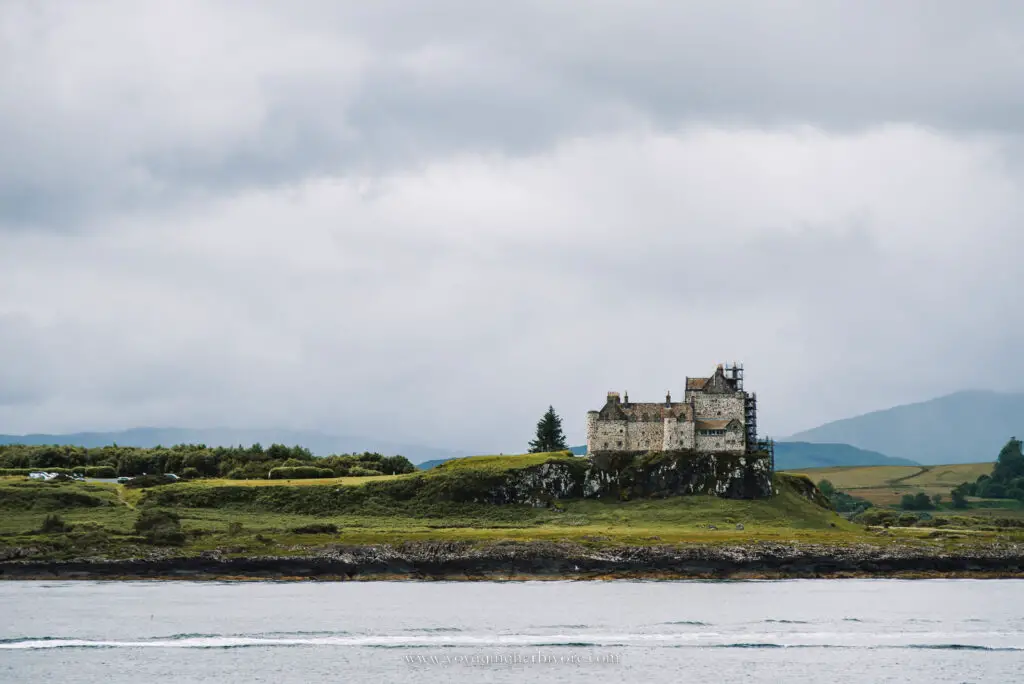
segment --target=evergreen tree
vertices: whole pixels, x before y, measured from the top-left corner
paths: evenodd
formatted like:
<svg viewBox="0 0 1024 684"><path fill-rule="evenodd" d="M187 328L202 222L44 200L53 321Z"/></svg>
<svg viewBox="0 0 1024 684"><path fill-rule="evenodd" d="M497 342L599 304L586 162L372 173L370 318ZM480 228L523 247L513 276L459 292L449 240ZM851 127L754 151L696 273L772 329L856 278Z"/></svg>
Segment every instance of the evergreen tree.
<svg viewBox="0 0 1024 684"><path fill-rule="evenodd" d="M1024 450L1022 450L1022 442L1014 437L1010 439L1000 452L992 474L992 479L1004 484L1024 475Z"/></svg>
<svg viewBox="0 0 1024 684"><path fill-rule="evenodd" d="M561 419L550 405L548 410L538 422L536 433L536 439L530 442L529 453L539 453L566 450L567 446L563 432Z"/></svg>

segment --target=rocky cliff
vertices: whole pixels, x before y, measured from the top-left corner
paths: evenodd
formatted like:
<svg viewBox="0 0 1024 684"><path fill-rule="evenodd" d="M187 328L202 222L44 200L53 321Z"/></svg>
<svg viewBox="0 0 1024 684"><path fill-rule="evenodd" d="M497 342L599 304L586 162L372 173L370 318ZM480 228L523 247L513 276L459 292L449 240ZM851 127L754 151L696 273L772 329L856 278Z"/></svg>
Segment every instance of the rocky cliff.
<svg viewBox="0 0 1024 684"><path fill-rule="evenodd" d="M509 471L501 482L481 493L474 501L493 503L513 503L545 505L555 500L577 498L611 498L622 500L700 494L739 499L762 498L772 495L770 462L766 454L700 454L690 451L652 452L639 455L596 455L588 458L564 459Z"/></svg>

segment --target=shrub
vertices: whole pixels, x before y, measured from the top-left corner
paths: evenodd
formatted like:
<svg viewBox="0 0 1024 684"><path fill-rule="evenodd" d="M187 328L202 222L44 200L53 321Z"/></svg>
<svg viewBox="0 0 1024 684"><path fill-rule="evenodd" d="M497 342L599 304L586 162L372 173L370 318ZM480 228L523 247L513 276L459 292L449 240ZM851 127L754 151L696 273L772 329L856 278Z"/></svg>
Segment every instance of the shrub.
<svg viewBox="0 0 1024 684"><path fill-rule="evenodd" d="M892 511L873 509L869 509L859 514L852 519L858 522L865 525L883 526L894 524L897 519L897 514Z"/></svg>
<svg viewBox="0 0 1024 684"><path fill-rule="evenodd" d="M52 513L44 517L40 529L41 533L62 533L68 531L70 527L59 514Z"/></svg>
<svg viewBox="0 0 1024 684"><path fill-rule="evenodd" d="M911 527L917 524L918 520L919 520L917 516L909 514L903 514L898 517L895 524L900 527Z"/></svg>
<svg viewBox="0 0 1024 684"><path fill-rule="evenodd" d="M268 469L271 466L264 462L254 461L232 469L228 473L227 477L230 479L242 480L251 479L266 479L268 476Z"/></svg>
<svg viewBox="0 0 1024 684"><path fill-rule="evenodd" d="M184 479L195 479L200 477L200 473L198 469L194 467L185 467L181 472L181 477Z"/></svg>
<svg viewBox="0 0 1024 684"><path fill-rule="evenodd" d="M159 509L144 509L139 515L134 525L135 532L142 535L148 543L159 545L179 545L184 543L185 537L180 524L180 516L170 511Z"/></svg>
<svg viewBox="0 0 1024 684"><path fill-rule="evenodd" d="M380 459L378 470L384 474L404 474L413 472L417 469L408 459L403 456L398 455L396 456L384 457Z"/></svg>
<svg viewBox="0 0 1024 684"><path fill-rule="evenodd" d="M95 466L84 468L85 477L108 479L116 478L118 476L115 468L111 466Z"/></svg>
<svg viewBox="0 0 1024 684"><path fill-rule="evenodd" d="M326 478L333 478L334 474L333 470L326 468L321 468L313 466L300 466L298 467L282 467L272 468L268 474L268 479L303 479Z"/></svg>
<svg viewBox="0 0 1024 684"><path fill-rule="evenodd" d="M380 471L371 469L365 467L355 466L349 469L348 475L353 477L374 476L378 476L384 474Z"/></svg>
<svg viewBox="0 0 1024 684"><path fill-rule="evenodd" d="M101 526L94 523L84 523L76 532L72 537L72 544L75 549L82 551L97 551L106 547L110 540L110 536L109 532Z"/></svg>
<svg viewBox="0 0 1024 684"><path fill-rule="evenodd" d="M338 528L336 525L327 523L316 523L292 528L292 532L298 534L338 534Z"/></svg>
<svg viewBox="0 0 1024 684"><path fill-rule="evenodd" d="M242 533L244 528L241 522L234 521L228 524L227 533L230 536L236 536Z"/></svg>
<svg viewBox="0 0 1024 684"><path fill-rule="evenodd" d="M901 500L900 507L905 510L913 510L920 511L931 510L933 507L932 501L927 494L922 491L915 495L909 494L904 495Z"/></svg>

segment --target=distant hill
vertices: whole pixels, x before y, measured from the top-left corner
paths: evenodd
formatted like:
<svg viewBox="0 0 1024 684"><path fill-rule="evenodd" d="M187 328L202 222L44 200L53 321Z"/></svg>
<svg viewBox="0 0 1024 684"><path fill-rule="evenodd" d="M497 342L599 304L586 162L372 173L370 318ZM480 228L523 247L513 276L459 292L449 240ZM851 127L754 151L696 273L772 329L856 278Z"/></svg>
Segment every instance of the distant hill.
<svg viewBox="0 0 1024 684"><path fill-rule="evenodd" d="M97 447L113 444L141 447L168 446L186 443L213 446L248 446L257 443L267 446L274 443L303 446L319 456L367 451L393 455L403 455L414 463L432 459L442 459L471 455L467 452L353 436L342 436L310 431L263 429L235 429L223 428L201 429L175 428L150 428L146 427L113 432L90 432L61 434L0 435L0 444L49 444Z"/></svg>
<svg viewBox="0 0 1024 684"><path fill-rule="evenodd" d="M421 470L428 470L433 468L452 459L434 459L417 464L417 467Z"/></svg>
<svg viewBox="0 0 1024 684"><path fill-rule="evenodd" d="M775 442L775 470L786 470L842 466L919 465L913 461L901 458L890 457L878 452L861 449L847 444L818 444L806 442Z"/></svg>
<svg viewBox="0 0 1024 684"><path fill-rule="evenodd" d="M1024 437L1024 394L1008 394L985 391L964 391L923 402L899 406L829 423L791 436L787 441L822 443L842 443L926 464L974 463L992 461L1006 442L1013 436Z"/></svg>

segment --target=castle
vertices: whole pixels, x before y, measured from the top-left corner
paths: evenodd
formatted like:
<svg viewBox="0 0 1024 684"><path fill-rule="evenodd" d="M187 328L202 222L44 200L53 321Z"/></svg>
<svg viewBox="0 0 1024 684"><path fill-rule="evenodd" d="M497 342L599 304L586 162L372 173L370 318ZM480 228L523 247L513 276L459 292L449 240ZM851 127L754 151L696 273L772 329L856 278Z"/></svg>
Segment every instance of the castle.
<svg viewBox="0 0 1024 684"><path fill-rule="evenodd" d="M587 435L587 453L594 454L617 452L637 453L651 451L691 450L700 453L752 453L758 450L756 418L756 395L743 391L743 367L735 363L724 366L720 364L711 377L693 378L687 376L683 401L673 403L670 392L663 403L630 403L627 391L623 399L617 392L608 392L606 404L601 410L588 412L586 421Z"/></svg>

